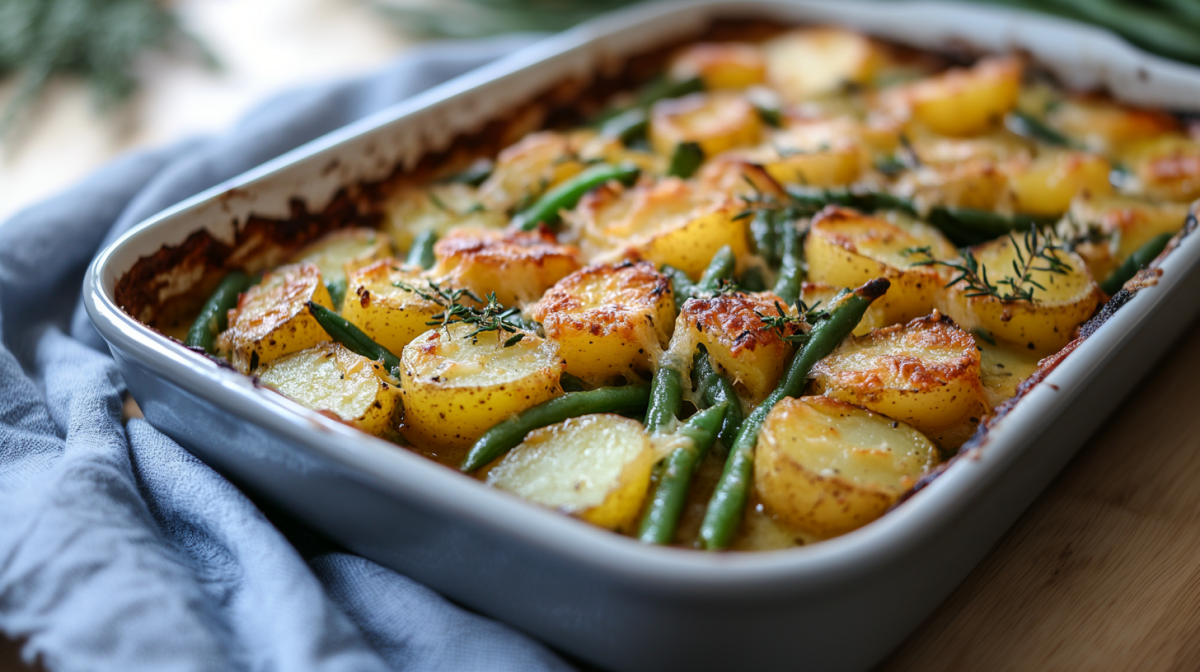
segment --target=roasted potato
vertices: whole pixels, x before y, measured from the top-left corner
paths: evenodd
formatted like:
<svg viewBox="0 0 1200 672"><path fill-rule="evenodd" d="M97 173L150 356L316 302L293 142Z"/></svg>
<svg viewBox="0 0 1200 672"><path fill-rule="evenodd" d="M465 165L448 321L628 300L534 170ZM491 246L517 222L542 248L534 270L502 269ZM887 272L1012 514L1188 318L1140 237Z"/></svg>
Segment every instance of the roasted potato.
<svg viewBox="0 0 1200 672"><path fill-rule="evenodd" d="M729 246L738 260L744 260L749 254L747 219L737 217L744 209L741 204L729 203L724 205L698 209L690 218L683 222L669 223L630 247L634 257L651 261L657 266L669 265L686 273L694 280L699 279L715 253L725 246Z"/></svg>
<svg viewBox="0 0 1200 672"><path fill-rule="evenodd" d="M1019 60L1011 58L984 58L970 68L954 68L940 75L925 79L898 91L914 118L936 133L951 136L965 136L976 135L999 126L1005 114L1016 106L1023 68Z"/></svg>
<svg viewBox="0 0 1200 672"><path fill-rule="evenodd" d="M703 79L706 90L729 89L741 89L763 82L766 75L766 60L760 46L744 43L722 42L718 43L699 43L687 46L672 58L668 71L671 78L680 81L696 77Z"/></svg>
<svg viewBox="0 0 1200 672"><path fill-rule="evenodd" d="M346 279L346 266L357 267L375 260L391 256L392 250L389 235L371 229L361 228L353 228L334 231L302 249L295 257L297 263L314 263L321 272L322 279L326 284Z"/></svg>
<svg viewBox="0 0 1200 672"><path fill-rule="evenodd" d="M1028 165L1014 171L1010 178L1010 189L1013 196L1013 205L1017 211L1039 215L1060 215L1067 210L1073 198L1080 194L1096 197L1103 197L1111 193L1112 189L1109 179L1111 167L1108 161L1099 155L1073 151L1046 152Z"/></svg>
<svg viewBox="0 0 1200 672"><path fill-rule="evenodd" d="M509 222L502 208L491 210L487 209L476 189L466 184L449 183L399 189L388 201L384 209L385 218L384 229L400 251L407 251L411 246L415 236L426 231L433 231L443 235L455 227L500 229Z"/></svg>
<svg viewBox="0 0 1200 672"><path fill-rule="evenodd" d="M635 524L649 487L652 467L659 457L640 422L611 414L596 414L575 418L533 432L487 472L486 481L489 485L511 492L529 501L573 515L597 526L612 530L630 531Z"/></svg>
<svg viewBox="0 0 1200 672"><path fill-rule="evenodd" d="M874 278L885 277L891 282L891 287L885 296L875 302L886 324L896 324L929 314L945 279L937 267L915 265L927 259L949 260L956 257L957 251L939 232L928 225L901 217L893 217L890 221L881 217L868 216L852 210L830 207L818 214L813 220L805 246L805 255L809 269L808 276L811 281L839 288L855 288Z"/></svg>
<svg viewBox="0 0 1200 672"><path fill-rule="evenodd" d="M547 231L521 232L505 232L457 229L441 239L433 246L437 262L430 274L451 286L468 288L482 299L492 291L503 305L511 307L538 300L550 286L581 267L581 255L575 247L558 244L553 234Z"/></svg>
<svg viewBox="0 0 1200 672"><path fill-rule="evenodd" d="M783 337L799 333L793 326L781 331L771 329L763 317L778 316L781 307L784 315L795 316L794 308L785 306L779 297L769 292L756 293L724 292L708 298L689 299L683 306L676 321L675 330L669 350L680 361L690 362L696 347L702 344L725 376L753 403L759 403L777 386L793 348Z"/></svg>
<svg viewBox="0 0 1200 672"><path fill-rule="evenodd" d="M635 372L648 370L656 354L667 345L674 318L674 298L670 281L646 261L619 265L595 265L580 270L561 280L529 309L529 314L542 325L547 338L557 344L567 364L567 372L584 379L600 382L619 376L633 376Z"/></svg>
<svg viewBox="0 0 1200 672"><path fill-rule="evenodd" d="M860 84L869 80L879 63L879 52L871 39L859 33L842 29L821 27L789 31L765 43L763 48L767 61L767 77L770 84L789 101L800 101L836 92L848 85Z"/></svg>
<svg viewBox="0 0 1200 672"><path fill-rule="evenodd" d="M561 133L546 131L528 135L499 154L493 172L478 188L478 199L488 210L502 212L529 202L550 188L582 171L586 164L578 154L580 148L577 140Z"/></svg>
<svg viewBox="0 0 1200 672"><path fill-rule="evenodd" d="M935 432L973 417L978 421L988 410L981 377L981 359L972 336L935 311L931 316L915 319L906 324L874 330L865 335L847 339L831 354L816 364L812 373L816 391L828 397L855 404L908 424L926 433Z"/></svg>
<svg viewBox="0 0 1200 672"><path fill-rule="evenodd" d="M755 448L754 479L757 495L768 511L790 525L826 537L851 531L881 516L892 504L938 461L937 449L921 432L897 421L841 401L820 397L784 398L768 413Z"/></svg>
<svg viewBox="0 0 1200 672"><path fill-rule="evenodd" d="M977 338L976 342L981 354L981 379L989 407L994 408L1016 395L1019 385L1036 372L1040 358L1029 350L1001 343L991 343L982 338Z"/></svg>
<svg viewBox="0 0 1200 672"><path fill-rule="evenodd" d="M358 327L376 342L394 353L398 353L414 339L431 328L428 324L444 308L403 287L409 287L428 294L434 290L421 269L405 266L395 259L387 258L350 271L347 277L347 296L342 309L343 316Z"/></svg>
<svg viewBox="0 0 1200 672"><path fill-rule="evenodd" d="M1179 131L1179 122L1170 114L1160 111L1152 111L1128 107L1098 96L1069 96L1058 101L1046 110L1047 124L1094 151L1119 153L1132 144L1174 132Z"/></svg>
<svg viewBox="0 0 1200 672"><path fill-rule="evenodd" d="M303 263L280 267L264 275L262 281L240 296L237 307L229 312L228 329L218 336L216 345L219 352L230 359L231 364L241 373L249 373L260 366L285 355L307 349L330 339L328 335L312 315L306 303L311 301L327 308L333 308L329 293L325 286L319 269L315 264Z"/></svg>
<svg viewBox="0 0 1200 672"><path fill-rule="evenodd" d="M1188 213L1188 205L1184 203L1157 202L1118 196L1100 198L1078 197L1073 201L1067 217L1060 221L1058 231L1062 239L1075 241L1074 250L1084 259L1093 278L1098 281L1103 280L1130 255L1155 236L1166 233L1175 233L1183 227Z"/></svg>
<svg viewBox="0 0 1200 672"><path fill-rule="evenodd" d="M762 124L757 111L746 99L729 92L694 93L683 97L659 101L652 107L649 131L650 142L655 151L664 156L671 156L678 145L688 142L697 143L707 158L728 150L757 144L761 136Z"/></svg>
<svg viewBox="0 0 1200 672"><path fill-rule="evenodd" d="M988 292L980 283L964 279L951 286L944 295L942 309L964 328L984 330L1000 341L1026 348L1031 352L1046 355L1062 348L1073 338L1076 327L1091 316L1097 306L1099 292L1088 271L1085 262L1075 253L1046 244L1042 236L1032 246L1027 243L1029 237L1016 236L1001 238L969 249L979 265L979 277L985 276L995 293ZM1012 298L1017 290L1032 292L1033 301ZM1022 281L1013 268L1028 269L1029 280ZM1059 267L1060 272L1045 270L1053 264Z"/></svg>
<svg viewBox="0 0 1200 672"><path fill-rule="evenodd" d="M922 165L914 170L906 171L898 180L895 189L897 195L909 198L920 207L946 206L987 210L995 208L1005 196L1008 189L1008 176L990 159L970 159L961 162Z"/></svg>
<svg viewBox="0 0 1200 672"><path fill-rule="evenodd" d="M1128 163L1133 170L1144 194L1156 198L1179 201L1188 201L1200 197L1200 141L1182 136L1169 135L1137 144L1128 152Z"/></svg>
<svg viewBox="0 0 1200 672"><path fill-rule="evenodd" d="M561 394L560 377L566 367L556 344L531 334L509 347L504 346L508 335L502 332L487 332L471 337L474 325L456 323L423 334L403 349L401 356L401 381L405 413L402 431L418 448L432 453L439 459L457 464L471 445L486 431L504 419Z"/></svg>
<svg viewBox="0 0 1200 672"><path fill-rule="evenodd" d="M800 298L807 306L822 309L829 307L837 295L843 288L821 283L805 281L802 286ZM860 336L878 328L884 327L894 323L889 320L884 306L877 299L868 309L852 333L856 336Z"/></svg>
<svg viewBox="0 0 1200 672"><path fill-rule="evenodd" d="M352 352L339 343L323 342L314 347L282 357L260 367L256 373L259 380L309 409L328 412L343 421L371 434L383 436L395 431L397 410L400 406L400 389L380 364Z"/></svg>
<svg viewBox="0 0 1200 672"><path fill-rule="evenodd" d="M773 136L770 155L761 158L768 173L780 183L822 187L845 185L855 182L869 164L870 156L865 146L858 138L856 124L840 122L809 122L795 125Z"/></svg>

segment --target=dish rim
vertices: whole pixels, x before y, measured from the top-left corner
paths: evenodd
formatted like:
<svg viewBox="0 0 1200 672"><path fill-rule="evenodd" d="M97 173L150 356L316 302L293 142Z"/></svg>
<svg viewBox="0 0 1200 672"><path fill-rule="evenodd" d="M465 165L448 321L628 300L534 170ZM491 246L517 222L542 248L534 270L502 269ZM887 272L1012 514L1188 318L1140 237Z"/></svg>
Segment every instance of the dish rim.
<svg viewBox="0 0 1200 672"><path fill-rule="evenodd" d="M723 594L770 598L785 584L796 590L830 590L911 551L935 535L1023 456L1036 437L1051 425L1076 391L1084 389L1099 367L1111 361L1142 322L1200 260L1200 236L1189 235L1162 261L1159 285L1143 289L1070 354L1007 415L995 422L983 446L951 464L942 475L887 515L853 532L812 545L774 551L710 553L681 548L649 546L521 500L405 449L324 417L187 348L134 319L116 305L112 293L117 275L110 271L115 259L139 242L194 224L186 215L192 209L308 160L318 160L321 153L438 105L449 105L459 97L588 44L632 20L647 20L699 7L718 13L724 6L743 11L816 8L816 2L736 2L710 0L698 3L680 2L654 3L608 15L547 39L335 131L164 210L127 230L96 256L87 272L83 297L88 314L106 340L171 383L229 413L267 429L297 447L348 470L362 484L421 508L437 507L440 517L478 528L487 528L605 575L635 584L642 590L686 600ZM957 10L993 16L996 9L950 5ZM948 3L916 1L908 7L945 7ZM861 12L875 3L845 3ZM1200 70L1192 69L1197 88L1200 97Z"/></svg>

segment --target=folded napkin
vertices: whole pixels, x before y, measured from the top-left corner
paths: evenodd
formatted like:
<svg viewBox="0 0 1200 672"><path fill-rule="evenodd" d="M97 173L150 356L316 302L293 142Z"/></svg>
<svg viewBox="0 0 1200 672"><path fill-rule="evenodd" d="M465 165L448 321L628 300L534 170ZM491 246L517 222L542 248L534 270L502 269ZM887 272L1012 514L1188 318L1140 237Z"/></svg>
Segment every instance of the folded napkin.
<svg viewBox="0 0 1200 672"><path fill-rule="evenodd" d="M78 304L84 269L100 248L129 227L168 206L332 130L526 45L531 37L514 36L464 44L437 44L420 48L374 76L287 93L261 106L225 136L199 139L118 160L63 195L22 212L0 227L0 634L22 642L25 661L39 659L49 671L305 670L567 670L571 667L544 646L503 625L460 608L411 579L268 518L234 486L142 420L122 424L123 383L107 349Z"/></svg>

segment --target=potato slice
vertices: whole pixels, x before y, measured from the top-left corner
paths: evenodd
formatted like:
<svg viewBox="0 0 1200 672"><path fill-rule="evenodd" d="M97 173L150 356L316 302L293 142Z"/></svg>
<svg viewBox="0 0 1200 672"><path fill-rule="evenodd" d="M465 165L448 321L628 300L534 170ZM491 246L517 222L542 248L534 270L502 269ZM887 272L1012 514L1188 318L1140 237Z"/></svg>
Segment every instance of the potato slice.
<svg viewBox="0 0 1200 672"><path fill-rule="evenodd" d="M1179 121L1168 113L1127 107L1108 99L1095 96L1072 96L1059 101L1046 112L1046 123L1071 138L1075 139L1094 151L1106 153L1120 151L1134 143L1155 138L1179 130Z"/></svg>
<svg viewBox="0 0 1200 672"><path fill-rule="evenodd" d="M1108 178L1112 168L1106 159L1098 155L1072 151L1056 151L1042 154L1029 165L1014 172L1010 177L1010 189L1014 199L1013 203L1016 210L1037 215L1060 215L1067 210L1072 199L1079 194L1101 197L1111 194L1112 188Z"/></svg>
<svg viewBox="0 0 1200 672"><path fill-rule="evenodd" d="M925 164L914 170L906 171L898 180L895 187L895 194L910 199L920 207L930 207L938 205L986 210L994 209L1005 195L1008 188L1008 178L992 160L979 158L945 164Z"/></svg>
<svg viewBox="0 0 1200 672"><path fill-rule="evenodd" d="M1077 326L1091 317L1098 303L1098 291L1082 258L1073 252L1047 247L1045 253L1065 265L1063 274L1045 270L1050 264L1046 259L1031 259L1028 237L1003 238L970 248L980 268L978 273L987 277L1000 295L971 296L980 293L963 280L948 288L944 296L942 310L966 329L982 328L994 338L1044 356L1059 350L1071 340ZM1014 293L1006 283L1015 276L1014 266L1023 267L1029 264L1031 282L1019 283L1019 288L1033 291L1033 301L1001 299ZM1036 248L1044 248L1044 240L1040 236Z"/></svg>
<svg viewBox="0 0 1200 672"><path fill-rule="evenodd" d="M1166 233L1175 233L1183 227L1188 213L1188 205L1184 203L1154 202L1126 197L1115 196L1096 198L1082 196L1073 200L1068 216L1059 223L1058 233L1064 240L1076 240L1075 251L1084 259L1093 278L1097 280L1104 279L1131 254L1155 236Z"/></svg>
<svg viewBox="0 0 1200 672"><path fill-rule="evenodd" d="M503 212L530 201L548 189L582 171L585 165L578 155L579 146L572 137L557 132L546 131L528 134L518 142L500 152L493 172L478 188L478 198L489 210Z"/></svg>
<svg viewBox="0 0 1200 672"><path fill-rule="evenodd" d="M730 149L753 145L759 142L762 126L758 113L750 103L740 96L725 92L693 94L679 98L661 100L652 107L649 134L651 145L660 155L671 156L679 144L687 142L698 143L706 157L711 157Z"/></svg>
<svg viewBox="0 0 1200 672"><path fill-rule="evenodd" d="M726 292L709 298L689 299L684 305L676 322L675 331L669 350L677 361L690 362L697 345L703 344L720 370L753 404L761 401L777 386L793 348L778 332L767 328L763 316L778 316L777 304L783 306L785 315L795 315L794 308L783 305L782 299L769 292L756 293ZM797 332L794 328L787 331L789 335Z"/></svg>
<svg viewBox="0 0 1200 672"><path fill-rule="evenodd" d="M421 268L403 266L399 261L390 258L377 261L349 272L347 279L347 296L342 309L343 316L362 330L375 341L394 353L398 353L414 339L431 328L427 323L443 308L411 291L398 287L398 283L429 293L430 288Z"/></svg>
<svg viewBox="0 0 1200 672"><path fill-rule="evenodd" d="M766 42L763 47L767 61L767 75L769 83L787 99L796 102L836 92L848 84L863 84L870 78L881 60L874 43L861 33L837 28L808 28L788 32Z"/></svg>
<svg viewBox="0 0 1200 672"><path fill-rule="evenodd" d="M870 155L859 137L858 126L843 119L830 122L810 122L794 125L772 137L772 155L762 159L770 176L781 183L821 187L845 185L855 182L869 164Z"/></svg>
<svg viewBox="0 0 1200 672"><path fill-rule="evenodd" d="M309 409L328 412L345 422L373 435L382 436L395 431L394 417L400 405L400 389L382 369L382 365L350 351L339 343L325 342L314 347L282 357L260 367L256 373L260 382L273 388Z"/></svg>
<svg viewBox="0 0 1200 672"><path fill-rule="evenodd" d="M823 309L829 307L837 295L843 288L821 283L817 283L805 281L802 286L800 299L808 306ZM856 336L860 336L878 328L885 327L894 323L889 321L886 311L880 301L876 299L867 310L852 334Z"/></svg>
<svg viewBox="0 0 1200 672"><path fill-rule="evenodd" d="M280 267L266 274L261 281L239 297L237 308L229 311L228 328L217 337L217 348L221 354L229 358L234 368L243 373L247 373L282 356L310 348L330 338L309 311L307 304L310 300L327 308L333 308L329 293L325 286L319 269L315 264L303 263Z"/></svg>
<svg viewBox="0 0 1200 672"><path fill-rule="evenodd" d="M966 136L978 134L998 126L1006 113L1013 109L1017 101L1022 72L1021 62L1013 58L984 58L970 68L955 68L913 84L900 92L906 98L913 117L938 134L953 136Z"/></svg>
<svg viewBox="0 0 1200 672"><path fill-rule="evenodd" d="M634 420L611 414L594 414L570 419L562 423L534 431L487 472L486 482L537 504L579 517L585 521L609 530L630 531L635 524L649 487L652 467L658 456L641 424Z"/></svg>
<svg viewBox="0 0 1200 672"><path fill-rule="evenodd" d="M936 447L917 430L889 418L828 397L783 398L768 414L755 449L755 485L759 498L770 513L803 530L826 537L851 531L881 516L905 492L938 461Z"/></svg>
<svg viewBox="0 0 1200 672"><path fill-rule="evenodd" d="M1157 198L1180 201L1189 201L1200 197L1200 142L1180 135L1169 135L1135 145L1129 152L1129 162L1145 194Z"/></svg>
<svg viewBox="0 0 1200 672"><path fill-rule="evenodd" d="M817 392L829 397L857 405L906 423L926 433L935 432L973 417L978 421L987 410L981 377L981 359L972 336L935 311L931 316L915 319L908 323L875 330L863 336L848 339L812 369Z"/></svg>
<svg viewBox="0 0 1200 672"><path fill-rule="evenodd" d="M787 191L760 165L729 154L707 161L696 176L698 197L710 197L716 202L722 202L731 198L745 202L762 198L773 199L780 203L786 203L789 199Z"/></svg>
<svg viewBox="0 0 1200 672"><path fill-rule="evenodd" d="M981 378L989 407L995 408L1015 395L1020 384L1036 372L1040 357L1024 349L1001 343L990 343L980 337L976 342L981 354Z"/></svg>
<svg viewBox="0 0 1200 672"><path fill-rule="evenodd" d="M329 283L346 279L346 265L355 267L383 258L391 256L392 250L389 235L366 228L352 228L331 232L303 249L295 257L296 261L301 263L306 262L315 264L319 269L324 282Z"/></svg>
<svg viewBox="0 0 1200 672"><path fill-rule="evenodd" d="M763 82L766 75L766 60L761 48L756 45L744 43L723 42L719 43L695 43L681 50L672 60L668 72L673 80L684 80L700 76L707 90L726 89L741 89Z"/></svg>
<svg viewBox="0 0 1200 672"><path fill-rule="evenodd" d="M886 277L892 284L885 296L875 302L872 307L878 306L885 324L897 324L929 314L945 279L936 267L913 265L930 257L916 251L926 248L934 259L949 260L957 257L957 250L937 231L928 225L898 216L888 219L870 216L849 209L829 207L814 218L805 246L805 254L809 268L808 276L811 281L839 288L855 288L874 278Z"/></svg>
<svg viewBox="0 0 1200 672"><path fill-rule="evenodd" d="M547 338L557 343L567 364L567 372L582 378L599 382L618 376L634 376L635 372L648 370L653 359L667 344L674 319L674 298L670 281L646 261L617 266L595 265L578 271L560 281L529 309L530 315L542 324Z"/></svg>
<svg viewBox="0 0 1200 672"><path fill-rule="evenodd" d="M434 249L437 262L431 274L452 286L468 288L482 298L492 291L503 305L511 307L537 300L553 284L581 267L581 256L577 248L558 244L553 234L547 231L515 232L458 229L451 232L436 243Z"/></svg>
<svg viewBox="0 0 1200 672"><path fill-rule="evenodd" d="M651 235L632 246L636 256L651 261L657 266L669 265L684 272L694 280L698 280L716 252L725 246L729 246L740 263L749 256L747 218L736 218L745 208L739 203L728 203L724 205L698 209L691 218L681 223L668 223Z"/></svg>
<svg viewBox="0 0 1200 672"><path fill-rule="evenodd" d="M419 448L446 462L457 464L471 445L486 431L504 419L561 394L560 377L566 366L555 344L530 333L511 347L504 347L508 334L493 332L467 337L476 328L471 324L457 323L422 334L402 350L401 380L405 412L403 433Z"/></svg>
<svg viewBox="0 0 1200 672"><path fill-rule="evenodd" d="M508 218L502 209L490 210L486 209L476 189L467 184L450 183L410 186L399 190L390 197L384 208L384 228L400 252L411 248L415 236L426 231L433 231L442 236L454 227L485 228L499 229L507 225Z"/></svg>

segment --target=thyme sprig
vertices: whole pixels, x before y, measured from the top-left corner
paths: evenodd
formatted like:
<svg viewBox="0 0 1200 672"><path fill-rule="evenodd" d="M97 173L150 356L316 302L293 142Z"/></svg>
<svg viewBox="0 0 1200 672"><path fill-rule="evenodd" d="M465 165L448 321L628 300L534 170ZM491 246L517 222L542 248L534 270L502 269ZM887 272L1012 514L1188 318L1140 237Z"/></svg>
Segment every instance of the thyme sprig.
<svg viewBox="0 0 1200 672"><path fill-rule="evenodd" d="M464 337L470 339L487 332L496 332L499 337L510 334L503 344L505 348L515 345L524 338L523 325L514 319L521 311L517 308L506 308L498 301L495 292L489 292L486 301L467 288L449 289L432 280L426 280L428 292L403 281L394 282L393 286L415 294L423 299L442 307L442 311L432 316L427 325L442 328L458 323L474 325L475 329ZM480 308L462 303L464 298L484 305Z"/></svg>
<svg viewBox="0 0 1200 672"><path fill-rule="evenodd" d="M808 341L810 335L802 327L814 325L817 321L829 318L829 313L823 310L818 310L821 301L809 306L798 298L796 302L797 315L789 315L779 301L774 302L777 315L765 314L755 310L755 315L764 323L759 327L759 331L770 331L783 341L797 345L802 345Z"/></svg>
<svg viewBox="0 0 1200 672"><path fill-rule="evenodd" d="M981 266L971 250L964 250L961 261L943 261L933 258L931 249L927 246L910 248L901 253L905 256L925 256L926 259L914 262L912 266L942 266L956 271L958 275L944 285L948 288L962 282L966 290L965 297L993 297L1003 302L1027 301L1033 303L1035 290L1046 291L1046 287L1034 279L1034 273L1048 273L1058 275L1065 275L1074 269L1055 254L1068 248L1051 232L1042 233L1034 226L1024 233L1020 241L1010 232L1008 236L1016 255L1012 265L1012 273L994 282L989 280L986 267Z"/></svg>

